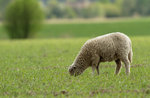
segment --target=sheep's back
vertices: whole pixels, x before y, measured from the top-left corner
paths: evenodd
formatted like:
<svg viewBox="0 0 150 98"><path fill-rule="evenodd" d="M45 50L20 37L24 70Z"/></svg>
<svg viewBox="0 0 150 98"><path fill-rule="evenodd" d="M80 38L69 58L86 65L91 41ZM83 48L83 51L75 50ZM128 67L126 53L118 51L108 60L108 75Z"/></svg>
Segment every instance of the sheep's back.
<svg viewBox="0 0 150 98"><path fill-rule="evenodd" d="M129 38L125 35L121 33L112 33L105 35L94 38L90 40L89 40L84 44L83 48L84 52L85 50L88 51L89 54L93 55L98 54L103 62L108 61L112 61L117 59L119 55L120 56L122 53L126 52L124 53L128 53L131 47L130 48L130 43L131 43Z"/></svg>

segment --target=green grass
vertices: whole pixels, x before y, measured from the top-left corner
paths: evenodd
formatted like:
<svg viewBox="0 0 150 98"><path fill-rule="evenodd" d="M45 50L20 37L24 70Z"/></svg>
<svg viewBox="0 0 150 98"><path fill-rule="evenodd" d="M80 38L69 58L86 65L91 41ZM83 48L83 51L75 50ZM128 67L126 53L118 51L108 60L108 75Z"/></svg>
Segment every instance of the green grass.
<svg viewBox="0 0 150 98"><path fill-rule="evenodd" d="M113 32L122 32L127 34L128 35L133 36L150 35L150 28L149 30L150 24L150 18L140 18L138 19L132 19L134 20L129 19L121 21L117 20L119 21L110 21L98 23L99 22L95 23L75 23L53 24L45 24L40 31L38 31L34 37L35 38L54 38L63 37L61 38L67 37L71 37L69 38L76 37L93 37L108 33ZM6 32L2 26L0 26L0 39L7 39L8 37Z"/></svg>
<svg viewBox="0 0 150 98"><path fill-rule="evenodd" d="M150 25L150 21L138 21L136 22L130 21L128 22L121 22L105 23L100 23L84 24L48 24L44 26L42 30L38 33L37 33L36 37L41 38L60 37L93 37L108 33L113 32L122 32L126 34L131 36L150 35L150 31L149 27Z"/></svg>
<svg viewBox="0 0 150 98"><path fill-rule="evenodd" d="M100 76L94 75L93 77L91 68L89 68L81 75L77 77L71 77L68 72L68 67L73 61L78 52L83 44L88 38L83 38L63 39L57 38L59 39L31 40L1 40L0 43L0 96L3 97L46 97L67 97L71 98L80 97L98 97L102 98L106 97L117 97L121 98L128 97L132 98L135 97L141 97L146 98L150 97L150 36L143 36L139 37L138 36L134 37L130 37L133 43L133 53L134 51L133 62L131 68L131 72L130 76L125 76L125 69L123 64L121 72L118 76L114 76L115 66L115 62L109 63L101 63L100 70Z"/></svg>

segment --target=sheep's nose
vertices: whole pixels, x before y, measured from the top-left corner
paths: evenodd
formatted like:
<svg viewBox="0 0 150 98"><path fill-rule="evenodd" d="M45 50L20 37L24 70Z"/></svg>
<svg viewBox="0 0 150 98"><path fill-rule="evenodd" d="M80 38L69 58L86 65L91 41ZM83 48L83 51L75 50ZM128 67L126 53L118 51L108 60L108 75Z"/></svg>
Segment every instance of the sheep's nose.
<svg viewBox="0 0 150 98"><path fill-rule="evenodd" d="M72 77L74 74L70 72L69 72Z"/></svg>
<svg viewBox="0 0 150 98"><path fill-rule="evenodd" d="M73 76L73 72L72 74L71 70L69 70L69 74L72 76Z"/></svg>

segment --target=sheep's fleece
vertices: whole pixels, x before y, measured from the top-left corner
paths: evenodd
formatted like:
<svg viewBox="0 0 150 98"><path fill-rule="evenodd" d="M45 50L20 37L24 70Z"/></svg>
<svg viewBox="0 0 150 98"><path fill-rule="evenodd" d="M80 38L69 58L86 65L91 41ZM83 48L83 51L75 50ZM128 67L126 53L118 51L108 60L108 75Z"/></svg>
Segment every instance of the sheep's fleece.
<svg viewBox="0 0 150 98"><path fill-rule="evenodd" d="M116 69L115 74L118 74L121 67L121 63L122 61L125 65L126 70L126 74L129 75L130 71L130 64L132 60L133 53L132 52L132 48L131 41L128 36L122 33L118 32L114 33L112 33L100 36L89 40L84 44L79 53L75 59L73 63L69 68L69 72L71 76L72 75L76 76L81 74L86 68L91 67L92 67L93 72L94 74L95 68L97 72L99 75L99 64L102 62L106 62L115 61L117 66L116 65Z"/></svg>

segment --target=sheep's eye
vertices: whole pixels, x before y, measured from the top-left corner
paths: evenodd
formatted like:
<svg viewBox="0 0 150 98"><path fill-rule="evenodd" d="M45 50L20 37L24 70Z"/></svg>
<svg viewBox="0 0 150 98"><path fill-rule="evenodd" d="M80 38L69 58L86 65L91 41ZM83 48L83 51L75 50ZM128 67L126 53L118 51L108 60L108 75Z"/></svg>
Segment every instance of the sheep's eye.
<svg viewBox="0 0 150 98"><path fill-rule="evenodd" d="M73 68L74 69L76 69L75 65Z"/></svg>

